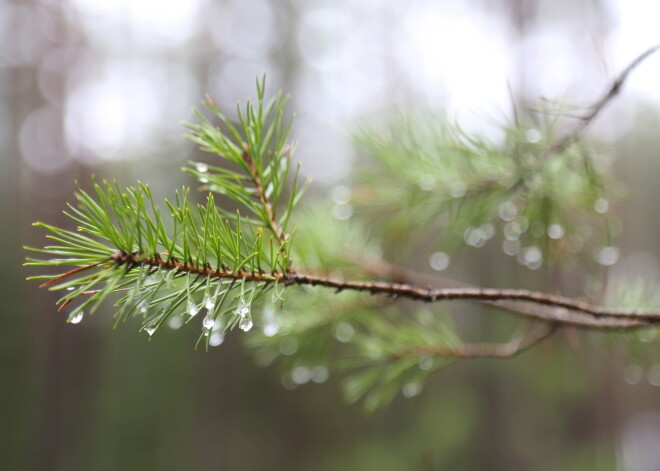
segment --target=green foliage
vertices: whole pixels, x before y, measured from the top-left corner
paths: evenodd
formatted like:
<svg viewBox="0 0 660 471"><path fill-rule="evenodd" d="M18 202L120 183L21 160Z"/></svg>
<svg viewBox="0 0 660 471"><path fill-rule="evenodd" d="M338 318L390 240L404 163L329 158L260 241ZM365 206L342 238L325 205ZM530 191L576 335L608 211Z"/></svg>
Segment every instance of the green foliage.
<svg viewBox="0 0 660 471"><path fill-rule="evenodd" d="M607 210L618 190L606 164L580 138L558 147L554 121L537 128L519 126L506 129L499 144L475 137L430 114L393 120L383 131L364 127L356 136L357 146L368 159L360 165L350 200L363 220L336 221L327 203L295 211L306 185L299 185L299 167L292 173L293 144L288 141L292 123L285 113L286 98L280 93L267 102L264 79L256 81L257 101L237 108L237 123L229 119L210 99L205 105L219 125L197 112L200 124L189 124L189 139L214 156L215 162L195 162L183 170L197 179L207 193L205 204L193 203L186 187L159 208L147 184L122 189L115 183L93 184L93 191L78 190L67 215L78 227L74 230L37 223L55 244L32 250L51 258L28 259L27 266L71 267L62 274L33 276L51 289L64 292L58 302L61 309L73 304L68 321L79 323L84 312L93 313L108 296L115 299L117 325L131 316L142 317L141 328L151 336L166 323L174 328L193 321L205 309L198 344L218 345L226 332L236 327L248 332L256 322L259 327L248 339L260 364L279 363L287 386L326 381L330 374L343 374L345 397L352 402L362 399L370 412L389 403L401 391L407 398L419 394L429 374L457 360L451 354L463 345L461 331L444 311L414 308L408 303L357 292L336 293L319 287L288 287L299 273L355 280L391 279L378 268L388 265L383 254L391 243L398 253L412 254L420 241L428 237L452 255L466 244L478 248L499 234L505 251L530 268L565 260L578 252L611 251L611 229L616 223ZM632 291L629 287L616 298L650 297L651 290L642 286ZM294 222L300 228L294 245L291 227ZM227 209L227 198L239 211Z"/></svg>
<svg viewBox="0 0 660 471"><path fill-rule="evenodd" d="M539 268L543 262L565 261L584 251L589 254L611 244L611 226L618 223L608 215L609 201L617 196L618 187L614 182L605 159L600 159L583 140L577 140L564 148L552 147L557 138L556 121L546 122L539 127L523 126L505 128L502 143L496 144L470 134L431 113L395 119L382 129L363 127L355 136L357 147L366 158L352 193L351 203L377 213L381 210L389 215L381 228L396 243L412 247L430 233L441 248L452 252L463 245L481 247L497 236L505 253L518 256L521 262L531 268ZM427 228L410 235L409 227Z"/></svg>
<svg viewBox="0 0 660 471"><path fill-rule="evenodd" d="M264 104L265 80L257 81L258 105L247 104L238 114L240 126L236 127L212 104L206 104L229 130L226 134L200 114L201 124L191 126L190 139L221 159L216 167L203 164L185 170L207 184L208 193L206 205L191 203L188 188L181 189L172 201L166 200L167 212L156 206L150 188L141 182L136 188L120 189L116 183L94 184L93 195L79 189L76 193L77 205L70 205L66 215L78 224L77 230L62 229L41 223L35 224L51 232L47 237L59 244L29 250L56 257L43 260L28 258L27 266L71 266L73 270L57 275L36 276L31 279L46 280L43 286L67 292L58 301L61 309L75 301L82 300L69 314L69 322L80 322L84 311L94 312L105 298L112 294L120 294L115 315L118 324L132 314L144 317L142 327L150 336L167 321L175 325L191 321L202 309L206 309L200 341L210 342L212 332L219 333L238 326L245 330L252 328L251 305L275 285L269 273L289 271L291 238L286 231L291 213L302 194L296 172L291 189L285 197L293 146L286 143L292 122L284 122L285 98L280 95ZM239 210L234 213L216 205L213 192L227 196L251 213L253 218L243 218ZM224 169L225 164L235 164L236 170Z"/></svg>
<svg viewBox="0 0 660 471"><path fill-rule="evenodd" d="M187 124L190 130L189 139L199 145L201 150L213 154L232 164L234 168L196 163L193 168L182 169L202 182L204 189L228 196L250 211L259 223L265 226L277 237L282 237L286 232L293 208L300 199L306 185L299 187L299 166L296 172L288 196L286 190L295 145L287 141L294 121L285 119L286 98L281 93L265 103L265 78L257 82L257 106L248 101L243 111L239 105L236 110L240 126L235 126L210 99L204 104L223 125L226 131L213 124L198 111L197 115L201 124Z"/></svg>
<svg viewBox="0 0 660 471"><path fill-rule="evenodd" d="M79 224L77 233L40 223L35 224L51 232L47 237L59 244L29 250L57 257L45 260L28 259L27 266L71 266L79 268L56 277L44 275L31 278L45 281L52 289L66 292L57 303L63 307L80 298L84 300L69 313L69 322L80 322L83 311L94 312L108 295L119 292L122 296L115 304L119 308L115 314L118 323L133 313L144 317L142 329L151 334L174 315L189 323L204 306L208 310L203 323L205 336L222 325L226 331L238 324L245 326L250 319L249 308L255 298L272 287L268 284L247 286L240 274L282 271L289 266L289 243L279 245L272 236L265 244L262 230L242 221L238 212L234 222L223 218L209 193L206 205L191 205L187 188L177 193L173 201L165 200L170 213L164 217L160 208L155 205L149 187L143 184L123 191L114 184L106 182L104 186L94 184L95 199L82 189L76 192L78 207L71 205L67 216ZM230 273L236 276L219 277L216 273Z"/></svg>

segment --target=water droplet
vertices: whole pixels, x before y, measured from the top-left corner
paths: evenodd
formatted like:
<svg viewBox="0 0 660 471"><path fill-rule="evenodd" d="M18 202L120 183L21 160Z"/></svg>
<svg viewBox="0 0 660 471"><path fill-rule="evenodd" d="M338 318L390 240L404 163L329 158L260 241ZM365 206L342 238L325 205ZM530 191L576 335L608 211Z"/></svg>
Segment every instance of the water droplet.
<svg viewBox="0 0 660 471"><path fill-rule="evenodd" d="M242 317L242 318L246 318L250 311L249 305L243 300L241 300L238 305L235 311L235 313Z"/></svg>
<svg viewBox="0 0 660 471"><path fill-rule="evenodd" d="M331 192L331 200L337 204L345 204L349 202L351 197L351 191L348 187L343 185L340 185L333 188Z"/></svg>
<svg viewBox="0 0 660 471"><path fill-rule="evenodd" d="M507 221L511 221L517 216L518 210L515 204L510 201L507 201L499 205L498 212L499 216L502 220Z"/></svg>
<svg viewBox="0 0 660 471"><path fill-rule="evenodd" d="M241 318L240 322L239 323L239 328L245 332L247 332L252 329L253 325L253 323L250 319L246 317L247 318Z"/></svg>
<svg viewBox="0 0 660 471"><path fill-rule="evenodd" d="M279 327L277 323L273 322L269 322L263 325L263 334L268 337L272 337L276 335L279 331Z"/></svg>
<svg viewBox="0 0 660 471"><path fill-rule="evenodd" d="M495 227L494 225L490 223L486 223L481 226L480 229L482 235L485 239L486 241L491 239L494 237L496 230L495 232Z"/></svg>
<svg viewBox="0 0 660 471"><path fill-rule="evenodd" d="M625 367L623 377L624 375L624 381L629 384L632 385L638 384L643 378L643 370L641 366L632 364Z"/></svg>
<svg viewBox="0 0 660 471"><path fill-rule="evenodd" d="M355 333L354 328L350 324L345 322L340 322L335 328L334 334L338 341L344 343L349 342L353 337Z"/></svg>
<svg viewBox="0 0 660 471"><path fill-rule="evenodd" d="M326 382L329 376L329 372L328 368L322 365L318 365L313 367L311 371L311 378L313 382L318 383Z"/></svg>
<svg viewBox="0 0 660 471"><path fill-rule="evenodd" d="M344 203L334 205L333 210L332 208L332 213L335 218L339 220L348 220L353 214L353 208L350 204Z"/></svg>
<svg viewBox="0 0 660 471"><path fill-rule="evenodd" d="M529 227L529 221L526 217L522 216L515 218L515 221L519 229L519 233L523 233L527 231Z"/></svg>
<svg viewBox="0 0 660 471"><path fill-rule="evenodd" d="M650 329L645 329L638 332L638 336L641 341L644 342L651 342L656 339L657 334L657 330L652 328Z"/></svg>
<svg viewBox="0 0 660 471"><path fill-rule="evenodd" d="M199 311L199 307L193 300L189 300L188 303L188 314L192 317L196 316Z"/></svg>
<svg viewBox="0 0 660 471"><path fill-rule="evenodd" d="M280 342L279 348L280 352L284 355L291 355L295 353L298 349L298 342L294 338L288 337Z"/></svg>
<svg viewBox="0 0 660 471"><path fill-rule="evenodd" d="M221 345L224 341L225 336L224 333L216 332L215 332L210 336L209 341L209 345L213 347Z"/></svg>
<svg viewBox="0 0 660 471"><path fill-rule="evenodd" d="M647 373L647 380L651 385L656 386L660 386L660 365L656 364L651 367Z"/></svg>
<svg viewBox="0 0 660 471"><path fill-rule="evenodd" d="M204 298L203 303L207 310L211 311L214 309L215 305L215 300L207 293Z"/></svg>
<svg viewBox="0 0 660 471"><path fill-rule="evenodd" d="M452 182L450 186L450 195L453 197L458 198L462 197L466 194L467 190L467 185L463 182L459 180L455 180L457 181Z"/></svg>
<svg viewBox="0 0 660 471"><path fill-rule="evenodd" d="M139 311L143 314L144 314L148 311L146 302L142 301L139 305Z"/></svg>
<svg viewBox="0 0 660 471"><path fill-rule="evenodd" d="M542 266L543 256L542 252L537 246L533 246L522 249L519 253L517 258L518 262L524 265L533 270L540 268Z"/></svg>
<svg viewBox="0 0 660 471"><path fill-rule="evenodd" d="M79 324L82 320L84 315L83 311L78 311L73 317L69 317L68 322L74 324Z"/></svg>
<svg viewBox="0 0 660 471"><path fill-rule="evenodd" d="M464 233L464 240L467 245L478 248L482 247L486 244L487 240L484 233L481 228L467 228Z"/></svg>
<svg viewBox="0 0 660 471"><path fill-rule="evenodd" d="M291 378L291 376L287 374L288 375L283 375L282 380L282 384L285 389L289 390L293 390L297 388L298 386Z"/></svg>
<svg viewBox="0 0 660 471"><path fill-rule="evenodd" d="M510 256L513 256L519 253L521 246L521 245L520 241L516 240L505 240L502 245L502 250L503 248L504 253Z"/></svg>
<svg viewBox="0 0 660 471"><path fill-rule="evenodd" d="M553 239L560 239L564 234L564 230L562 225L558 224L554 223L556 224L551 224L547 229L547 236Z"/></svg>
<svg viewBox="0 0 660 471"><path fill-rule="evenodd" d="M444 252L434 252L429 258L429 265L435 270L440 271L444 270L448 267L450 263L450 259L449 255Z"/></svg>
<svg viewBox="0 0 660 471"><path fill-rule="evenodd" d="M212 329L215 324L215 320L211 313L209 311L209 313L203 320L203 327L208 330Z"/></svg>
<svg viewBox="0 0 660 471"><path fill-rule="evenodd" d="M424 174L419 178L418 185L422 190L427 191L431 191L435 188L436 184L435 179L432 175L428 174Z"/></svg>
<svg viewBox="0 0 660 471"><path fill-rule="evenodd" d="M600 214L604 214L608 212L609 208L609 203L606 199L602 198L598 198L594 204L594 210Z"/></svg>
<svg viewBox="0 0 660 471"><path fill-rule="evenodd" d="M148 324L144 329L150 337L153 335L157 328L157 324Z"/></svg>
<svg viewBox="0 0 660 471"><path fill-rule="evenodd" d="M202 163L197 163L196 166L196 170L199 172L206 172L208 171L208 167L206 164Z"/></svg>
<svg viewBox="0 0 660 471"><path fill-rule="evenodd" d="M433 364L433 362L432 358L428 357L421 357L419 360L418 365L419 363L419 368L426 371L432 368Z"/></svg>
<svg viewBox="0 0 660 471"><path fill-rule="evenodd" d="M70 287L65 288L69 291L73 291L75 288L72 286Z"/></svg>
<svg viewBox="0 0 660 471"><path fill-rule="evenodd" d="M605 247L597 251L595 259L601 264L607 266L614 265L618 261L619 257L619 249L614 246L608 246L610 247Z"/></svg>
<svg viewBox="0 0 660 471"><path fill-rule="evenodd" d="M526 137L527 142L532 143L537 143L541 140L542 136L542 135L541 131L535 128L532 128L527 131L525 138Z"/></svg>
<svg viewBox="0 0 660 471"><path fill-rule="evenodd" d="M208 183L209 179L206 177L200 177L199 180L202 183Z"/></svg>
<svg viewBox="0 0 660 471"><path fill-rule="evenodd" d="M291 373L291 377L294 382L299 385L307 383L311 378L311 373L310 369L304 366L297 366Z"/></svg>
<svg viewBox="0 0 660 471"><path fill-rule="evenodd" d="M414 382L409 382L404 385L403 390L403 395L407 398L411 398L418 395L421 391L422 390L422 386L418 383Z"/></svg>
<svg viewBox="0 0 660 471"><path fill-rule="evenodd" d="M506 239L511 240L517 240L523 231L521 225L516 221L512 221L504 225L503 232Z"/></svg>
<svg viewBox="0 0 660 471"><path fill-rule="evenodd" d="M174 330L176 330L180 328L183 324L183 320L180 316L176 315L178 316L171 316L168 320L168 327Z"/></svg>

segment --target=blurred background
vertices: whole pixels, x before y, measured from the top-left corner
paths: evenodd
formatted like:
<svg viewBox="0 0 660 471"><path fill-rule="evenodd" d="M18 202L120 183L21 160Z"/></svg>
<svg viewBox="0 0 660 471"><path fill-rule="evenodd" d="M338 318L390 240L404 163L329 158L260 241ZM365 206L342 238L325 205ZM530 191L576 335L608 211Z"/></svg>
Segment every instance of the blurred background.
<svg viewBox="0 0 660 471"><path fill-rule="evenodd" d="M113 331L109 309L74 326L54 306L55 296L25 280L22 245L43 245L43 234L29 226L35 220L67 226L62 213L78 179L85 185L92 174L130 184L139 179L150 184L158 195L169 195L176 186L195 184L178 169L195 155L180 123L193 119L192 110L208 92L229 114L237 102L254 96L254 77L266 72L269 89L290 92L297 117L294 132L304 173L315 179L312 198L325 199L350 176L354 158L349 133L356 122L410 107L426 107L444 112L468 130L496 136L498 125L512 120L512 102L533 104L545 96L584 106L598 99L618 71L658 40L659 4L637 0L380 0L127 0L5 1L0 4L0 236L4 252L0 266L0 292L3 326L0 332L0 468L9 470L256 469L430 470L435 469L660 470L660 366L643 353L633 362L618 349L579 341L544 346L511 360L463 362L438 374L417 398L398 400L385 411L369 416L343 402L336 379L285 390L278 370L258 368L235 335L210 352L194 351L195 331L164 332L151 342L130 322ZM625 230L618 240L621 262L657 273L658 233L657 177L660 173L660 55L636 69L622 92L589 129L619 160L619 173L628 186L629 203L620 208ZM502 275L496 268L467 264L460 273L463 281L491 285Z"/></svg>

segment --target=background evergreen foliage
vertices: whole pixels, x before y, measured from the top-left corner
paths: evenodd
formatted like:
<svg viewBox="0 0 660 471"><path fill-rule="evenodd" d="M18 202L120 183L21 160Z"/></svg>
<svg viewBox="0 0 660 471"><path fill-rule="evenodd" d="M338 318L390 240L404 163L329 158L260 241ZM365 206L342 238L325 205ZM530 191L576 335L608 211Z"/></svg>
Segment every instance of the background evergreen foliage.
<svg viewBox="0 0 660 471"><path fill-rule="evenodd" d="M451 316L436 305L428 307L355 292L338 293L318 287L288 286L287 273L313 273L353 280L390 279L373 266L388 264L382 246L394 243L399 250L398 260L410 256L423 240L442 252L450 262L464 246L481 247L493 239L528 269L569 264L576 253L587 254L590 262L610 246L618 222L608 214L609 203L622 194L606 162L582 137L557 148L556 121L505 127L499 140L492 141L473 136L432 113L398 117L382 128L362 127L354 139L363 158L353 183L339 203L360 217L347 221L334 219L331 205L315 203L296 211L305 187L299 183L299 169L291 170L295 145L288 141L292 123L285 111L286 99L281 93L266 101L264 79L257 80L257 101L237 108L237 122L232 122L210 99L205 104L211 119L198 112L199 124L189 124L189 138L216 159L214 163L194 162L183 170L197 179L206 195L205 204L194 203L189 188L183 188L163 205L157 205L147 184L123 189L113 182L94 183L92 193L79 189L66 214L78 228L65 229L37 223L55 244L32 250L52 258L27 260L28 266L73 267L63 274L33 276L51 289L62 291L60 310L70 305L69 322L80 322L84 313L93 313L108 296L114 299L117 325L136 315L150 338L165 325L198 324L199 341L208 347L220 344L225 333L237 327L249 332L255 322L258 328L247 337L259 364L279 363L291 385L325 381L334 372L345 374L344 391L349 402L364 398L368 411L387 404L401 391L407 397L418 395L429 375L458 359L451 353L465 344ZM225 197L240 207L236 212L225 208ZM527 328L525 323L508 326L512 332ZM377 229L366 230L365 220Z"/></svg>

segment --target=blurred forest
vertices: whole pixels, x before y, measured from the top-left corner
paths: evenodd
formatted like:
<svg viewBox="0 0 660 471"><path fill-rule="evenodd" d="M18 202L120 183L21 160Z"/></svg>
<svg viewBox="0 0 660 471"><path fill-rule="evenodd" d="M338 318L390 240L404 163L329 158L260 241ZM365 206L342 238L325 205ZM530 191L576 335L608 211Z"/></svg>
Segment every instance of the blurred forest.
<svg viewBox="0 0 660 471"><path fill-rule="evenodd" d="M446 113L465 128L497 137L497 126L512 119L514 106L521 114L545 97L579 105L591 104L630 60L658 41L656 21L660 10L649 2L614 0L327 1L319 0L60 1L8 0L0 4L0 215L0 237L5 253L0 269L3 327L0 336L1 394L0 468L30 470L192 469L385 470L418 469L660 470L660 357L650 336L636 356L598 333L578 336L569 331L552 342L512 359L463 361L434 375L418 397L397 399L388 409L366 416L358 405L346 406L333 375L324 383L284 388L280 370L259 367L235 335L208 352L194 349L195 331L163 332L150 343L130 321L113 330L109 306L79 325L68 324L53 304L57 296L25 281L23 245L40 246L43 236L29 225L35 220L67 226L62 212L75 187L74 181L89 182L91 175L118 179L122 185L145 180L160 197L181 184L194 185L179 169L189 160L198 158L180 123L193 119L191 110L208 93L230 113L236 102L254 96L254 77L266 71L270 88L292 93L290 108L297 113L294 133L304 174L315 177L308 204L331 201L351 178L356 156L349 135L359 121L377 122L396 110L428 108ZM612 208L624 224L617 242L621 258L612 270L633 270L647 277L659 276L657 177L660 173L659 55L643 64L590 130L602 151L616 158L617 173L627 186L626 200ZM453 278L483 286L543 288L545 280L488 246L464 251L448 271ZM428 252L423 248L404 263L432 274ZM485 331L498 331L496 320L477 325ZM474 324L490 317L469 314ZM570 281L558 286L571 296Z"/></svg>

